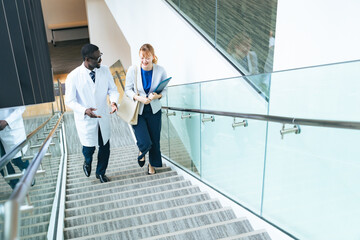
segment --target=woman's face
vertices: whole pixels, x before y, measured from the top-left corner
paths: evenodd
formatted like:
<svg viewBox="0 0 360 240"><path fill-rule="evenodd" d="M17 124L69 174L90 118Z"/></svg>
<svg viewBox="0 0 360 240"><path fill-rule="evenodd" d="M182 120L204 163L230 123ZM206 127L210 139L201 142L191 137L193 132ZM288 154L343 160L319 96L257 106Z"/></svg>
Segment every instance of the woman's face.
<svg viewBox="0 0 360 240"><path fill-rule="evenodd" d="M153 56L150 52L146 52L140 51L140 53L141 67L145 70L151 70L153 66L153 63L152 62L154 57Z"/></svg>

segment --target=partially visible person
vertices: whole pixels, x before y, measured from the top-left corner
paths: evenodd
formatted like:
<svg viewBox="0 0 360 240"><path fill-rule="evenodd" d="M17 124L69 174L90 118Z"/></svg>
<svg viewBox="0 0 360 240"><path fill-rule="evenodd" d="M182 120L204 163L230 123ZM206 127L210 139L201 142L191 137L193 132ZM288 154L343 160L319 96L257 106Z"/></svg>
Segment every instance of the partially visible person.
<svg viewBox="0 0 360 240"><path fill-rule="evenodd" d="M17 145L26 139L26 134L22 116L25 110L24 106L19 107L6 108L0 109L0 147L1 157L10 151ZM15 173L15 170L11 163L18 167L21 171L25 170L30 165L28 160L23 161L21 157L21 150L15 156L6 166L7 171L9 175ZM19 179L11 179L8 183L13 190L19 181ZM0 172L3 177L5 174L3 169L1 169ZM23 149L23 154L27 149L27 145ZM35 181L31 184L34 185Z"/></svg>
<svg viewBox="0 0 360 240"><path fill-rule="evenodd" d="M265 64L264 65L264 72L267 73L271 73L273 70L273 59L274 51L275 39L273 35L273 33L270 29L269 36L269 48L268 53Z"/></svg>
<svg viewBox="0 0 360 240"><path fill-rule="evenodd" d="M228 46L227 52L245 69L247 74L245 75L250 75L257 74L259 73L258 64L258 59L257 54L253 51L251 51L252 44L252 40L248 33L244 32L241 32L235 36L230 42Z"/></svg>
<svg viewBox="0 0 360 240"><path fill-rule="evenodd" d="M150 44L143 44L139 50L140 66L131 66L128 70L126 80L125 92L130 98L140 102L138 121L137 125L132 126L134 130L139 150L138 163L142 168L145 163L145 156L149 151L149 161L147 173L152 174L156 173L155 167L162 167L162 161L160 147L161 117L161 103L159 99L166 94L166 87L162 92L158 94L154 92L158 84L167 77L165 69L156 63L158 59L153 48ZM134 82L136 82L139 95L137 95Z"/></svg>
<svg viewBox="0 0 360 240"><path fill-rule="evenodd" d="M98 161L96 171L96 177L102 183L111 181L106 175L110 152L110 114L114 113L117 109L117 105L119 94L108 67L101 65L102 58L102 54L97 46L92 44L87 44L82 47L81 51L83 59L83 63L69 74L65 82L66 90L65 99L66 105L74 111L74 118L76 127L80 141L83 146L82 151L85 159L83 165L83 171L88 178L91 174L92 157L96 146L99 146L98 157ZM108 95L111 103L111 113L109 109L107 102Z"/></svg>

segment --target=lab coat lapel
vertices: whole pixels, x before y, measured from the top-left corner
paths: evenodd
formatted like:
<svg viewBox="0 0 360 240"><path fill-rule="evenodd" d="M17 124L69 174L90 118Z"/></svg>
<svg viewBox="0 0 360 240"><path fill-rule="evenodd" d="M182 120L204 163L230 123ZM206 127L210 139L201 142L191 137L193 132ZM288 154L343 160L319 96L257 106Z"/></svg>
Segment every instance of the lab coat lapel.
<svg viewBox="0 0 360 240"><path fill-rule="evenodd" d="M91 93L94 94L95 94L96 86L97 81L96 80L94 85L94 82L92 80L90 75L87 69L86 68L85 66L83 70L84 72L85 73L81 75L83 75L85 79L84 80L88 86L91 90Z"/></svg>
<svg viewBox="0 0 360 240"><path fill-rule="evenodd" d="M96 85L92 80L89 73L88 72L85 66L83 66L82 73L82 81L83 79L85 86L86 84L86 89L83 90L87 92L85 94L87 97L87 99L91 99L93 107L94 106L96 106L95 93L96 89Z"/></svg>

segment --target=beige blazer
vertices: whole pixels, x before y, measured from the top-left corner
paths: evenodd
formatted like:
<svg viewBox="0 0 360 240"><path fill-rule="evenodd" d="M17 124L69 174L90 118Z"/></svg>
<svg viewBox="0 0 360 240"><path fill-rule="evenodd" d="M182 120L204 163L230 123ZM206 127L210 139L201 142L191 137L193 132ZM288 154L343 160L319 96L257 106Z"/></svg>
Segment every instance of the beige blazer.
<svg viewBox="0 0 360 240"><path fill-rule="evenodd" d="M139 93L140 96L145 96L147 95L143 88L140 65L139 67L134 65L128 69L126 77L125 92L128 97L132 99L136 93L134 82L135 80L135 68L137 71L136 76L137 86ZM153 71L151 87L149 93L149 94L153 92L158 84L163 80L167 79L167 75L165 70L162 66L155 64L153 64ZM150 102L153 114L157 113L161 108L161 103L160 99L155 99ZM140 104L139 114L142 115L144 105L145 104L141 103ZM165 88L161 93L163 97L165 96L167 92L167 88Z"/></svg>

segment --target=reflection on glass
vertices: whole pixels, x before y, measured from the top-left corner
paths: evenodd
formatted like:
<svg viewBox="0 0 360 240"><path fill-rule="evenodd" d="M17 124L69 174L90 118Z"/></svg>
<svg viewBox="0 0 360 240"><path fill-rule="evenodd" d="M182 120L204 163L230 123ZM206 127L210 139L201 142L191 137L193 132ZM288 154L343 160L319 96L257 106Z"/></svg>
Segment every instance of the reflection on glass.
<svg viewBox="0 0 360 240"><path fill-rule="evenodd" d="M170 111L168 113L168 132L170 148L170 158L186 168L191 170L196 173L199 173L200 169L200 129L200 114L193 114ZM185 86L169 87L168 90L168 101L166 105L174 107L185 108L200 108L200 89L199 84L190 84ZM188 115L184 117L181 115L183 114Z"/></svg>
<svg viewBox="0 0 360 240"><path fill-rule="evenodd" d="M169 158L170 158L170 154L169 135L169 124L167 116L167 111L162 109L162 115L160 139L160 146L161 154L166 156ZM162 106L167 106L167 95L166 95L160 99Z"/></svg>
<svg viewBox="0 0 360 240"><path fill-rule="evenodd" d="M217 23L217 46L224 51L238 64L245 75L250 75L265 72L265 63L272 66L272 54L269 47L274 45L275 28L276 18L277 0L265 1L258 0L246 1L242 1L218 0Z"/></svg>
<svg viewBox="0 0 360 240"><path fill-rule="evenodd" d="M169 134L170 154L170 158L185 168L190 170L196 174L200 174L200 114L193 113L189 113L175 112L177 114L174 116L169 116ZM185 114L188 117L184 117Z"/></svg>
<svg viewBox="0 0 360 240"><path fill-rule="evenodd" d="M215 121L203 122L197 118L193 123L188 119L181 119L187 112L177 112L175 116L169 117L174 130L184 146L191 145L188 152L192 159L197 159L200 155L200 178L273 223L301 239L358 239L360 232L357 227L360 223L358 201L360 195L357 187L360 183L360 150L358 142L360 131L356 130L306 126L301 126L301 134L286 134L282 140L279 130L283 129L281 123L261 121L248 119L248 127L238 126L234 128L232 124L246 120L214 115ZM296 120L301 118L359 122L360 111L358 107L360 82L360 60L350 62L263 74L169 87L169 107L199 108L203 110L213 110L289 117ZM268 102L254 95L244 80L263 86L271 97ZM286 128L291 128L294 124L286 124ZM170 140L170 148L175 147ZM271 90L269 94L270 79L271 77Z"/></svg>
<svg viewBox="0 0 360 240"><path fill-rule="evenodd" d="M251 50L252 46L252 39L251 39L249 34L245 32L241 32L235 36L230 42L228 46L227 51L231 56L241 67L246 74L247 75L259 74L258 62L258 58L256 52Z"/></svg>
<svg viewBox="0 0 360 240"><path fill-rule="evenodd" d="M215 45L215 26L216 18L215 20L216 10L216 0L209 0L205 1L201 0L179 0L178 4L180 12L189 22L193 25L211 42ZM176 0L172 1L177 4Z"/></svg>
<svg viewBox="0 0 360 240"><path fill-rule="evenodd" d="M233 62L236 67L245 75L255 75L261 73L271 73L273 70L273 60L275 40L275 33L277 6L277 0L261 1L263 0L253 0L249 1L241 0L237 1L227 0L214 0L208 1L194 0L168 0L169 3L179 10L180 13L198 30L220 51ZM270 79L269 75L251 79L255 81L250 83L254 88L267 97Z"/></svg>

